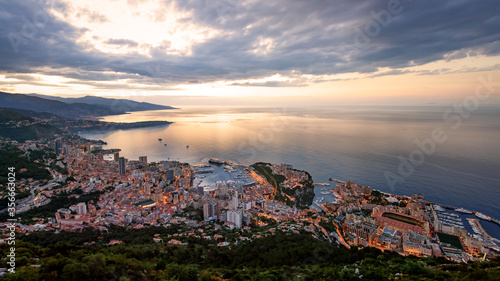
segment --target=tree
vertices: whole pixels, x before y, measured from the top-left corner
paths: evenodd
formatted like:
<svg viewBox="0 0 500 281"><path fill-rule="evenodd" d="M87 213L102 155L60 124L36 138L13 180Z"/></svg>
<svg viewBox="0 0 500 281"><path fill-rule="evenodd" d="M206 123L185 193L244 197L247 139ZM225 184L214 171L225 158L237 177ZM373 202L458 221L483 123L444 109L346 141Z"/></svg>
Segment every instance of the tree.
<svg viewBox="0 0 500 281"><path fill-rule="evenodd" d="M83 262L88 266L90 274L93 279L102 280L108 279L111 277L111 273L106 266L105 257L103 254L99 253L94 255L88 256L82 259Z"/></svg>
<svg viewBox="0 0 500 281"><path fill-rule="evenodd" d="M62 272L62 276L64 280L76 281L80 281L88 280L90 276L89 268L86 264L75 262L71 262L73 263L68 264L64 267Z"/></svg>

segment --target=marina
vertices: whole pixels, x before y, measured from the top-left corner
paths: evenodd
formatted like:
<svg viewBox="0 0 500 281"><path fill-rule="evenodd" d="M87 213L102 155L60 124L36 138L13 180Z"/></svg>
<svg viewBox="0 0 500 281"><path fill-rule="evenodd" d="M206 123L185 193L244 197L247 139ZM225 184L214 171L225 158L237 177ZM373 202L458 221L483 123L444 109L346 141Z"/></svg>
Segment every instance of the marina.
<svg viewBox="0 0 500 281"><path fill-rule="evenodd" d="M321 204L324 200L324 197L319 197L314 200L314 204L319 205L317 206L321 206Z"/></svg>
<svg viewBox="0 0 500 281"><path fill-rule="evenodd" d="M256 184L256 182L246 171L242 166L229 164L230 162L223 161L217 159L217 163L225 163L224 166L210 162L212 164L200 164L196 165L195 176L193 183L193 187L202 187L206 191L216 190L223 186L232 187L250 187Z"/></svg>
<svg viewBox="0 0 500 281"><path fill-rule="evenodd" d="M454 226L460 228L464 228L469 234L484 237L490 237L487 239L497 239L500 230L499 225L494 222L494 219L479 212L470 212L467 210L448 205L435 203L431 203L432 210L434 211L435 219L449 226ZM478 224L481 226L480 230L477 226ZM481 231L478 234L477 230Z"/></svg>
<svg viewBox="0 0 500 281"><path fill-rule="evenodd" d="M469 224L473 230L475 234L479 235L481 234L478 229L476 225L473 220L474 219L468 218L467 217L467 222L468 220Z"/></svg>
<svg viewBox="0 0 500 281"><path fill-rule="evenodd" d="M440 212L444 212L446 210L439 205L436 204L434 205L433 206L434 211Z"/></svg>
<svg viewBox="0 0 500 281"><path fill-rule="evenodd" d="M467 220L475 233L480 236L484 237L489 240L494 240L494 238L489 235L484 229L481 224L479 220L472 218L467 218Z"/></svg>
<svg viewBox="0 0 500 281"><path fill-rule="evenodd" d="M441 212L437 212L436 214L436 218L441 222L448 225L453 226L460 228L464 228L464 224L463 224L462 220L458 214L454 213Z"/></svg>

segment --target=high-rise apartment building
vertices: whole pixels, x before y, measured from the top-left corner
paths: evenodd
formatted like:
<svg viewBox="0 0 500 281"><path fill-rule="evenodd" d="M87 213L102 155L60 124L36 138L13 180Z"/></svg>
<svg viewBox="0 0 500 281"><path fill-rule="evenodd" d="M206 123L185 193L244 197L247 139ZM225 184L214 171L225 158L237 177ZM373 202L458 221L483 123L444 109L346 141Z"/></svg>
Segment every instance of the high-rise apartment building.
<svg viewBox="0 0 500 281"><path fill-rule="evenodd" d="M119 167L119 171L120 175L122 175L126 174L126 161L124 157L120 157L118 163Z"/></svg>

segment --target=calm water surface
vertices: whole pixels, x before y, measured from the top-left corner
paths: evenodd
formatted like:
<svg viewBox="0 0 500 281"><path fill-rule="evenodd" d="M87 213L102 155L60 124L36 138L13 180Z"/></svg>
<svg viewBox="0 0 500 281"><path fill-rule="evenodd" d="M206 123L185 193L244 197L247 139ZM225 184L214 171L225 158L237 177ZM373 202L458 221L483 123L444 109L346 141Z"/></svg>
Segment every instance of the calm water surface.
<svg viewBox="0 0 500 281"><path fill-rule="evenodd" d="M171 125L162 127L104 132L99 131L82 133L82 137L105 140L110 148L122 148L121 155L132 160L147 154L149 162L171 159L193 164L204 163L210 158L215 157L243 164L251 164L255 162L287 163L311 173L315 182L327 182L330 177L353 181L386 192L402 195L422 193L428 201L437 202L482 212L500 219L500 125L500 107L481 107L466 118L460 117L460 121L445 122L443 115L450 107L389 107L367 108L352 107L320 108L193 107L171 110L136 112L129 114L103 117L103 121L130 122L157 120L174 121ZM430 145L432 132L437 129L441 130L443 142ZM425 140L431 153L425 154L416 142ZM399 176L398 181L392 185L386 179L386 175ZM408 160L411 154L414 164L410 166L400 164Z"/></svg>

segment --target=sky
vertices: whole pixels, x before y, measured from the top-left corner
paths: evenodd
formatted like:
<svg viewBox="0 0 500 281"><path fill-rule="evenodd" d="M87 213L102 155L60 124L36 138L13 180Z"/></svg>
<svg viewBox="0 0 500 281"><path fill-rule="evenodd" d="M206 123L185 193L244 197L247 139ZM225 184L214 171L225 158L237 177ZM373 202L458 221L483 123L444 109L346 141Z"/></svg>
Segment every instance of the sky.
<svg viewBox="0 0 500 281"><path fill-rule="evenodd" d="M482 81L500 81L500 7L497 0L377 0L363 1L341 0L278 0L274 1L254 0L98 0L76 1L52 0L28 0L18 1L0 0L0 91L15 93L33 93L71 97L94 95L106 97L120 97L171 105L198 104L223 104L260 105L265 104L314 105L363 104L406 105L445 104L458 102L473 94ZM500 103L500 86L495 87L486 103Z"/></svg>

